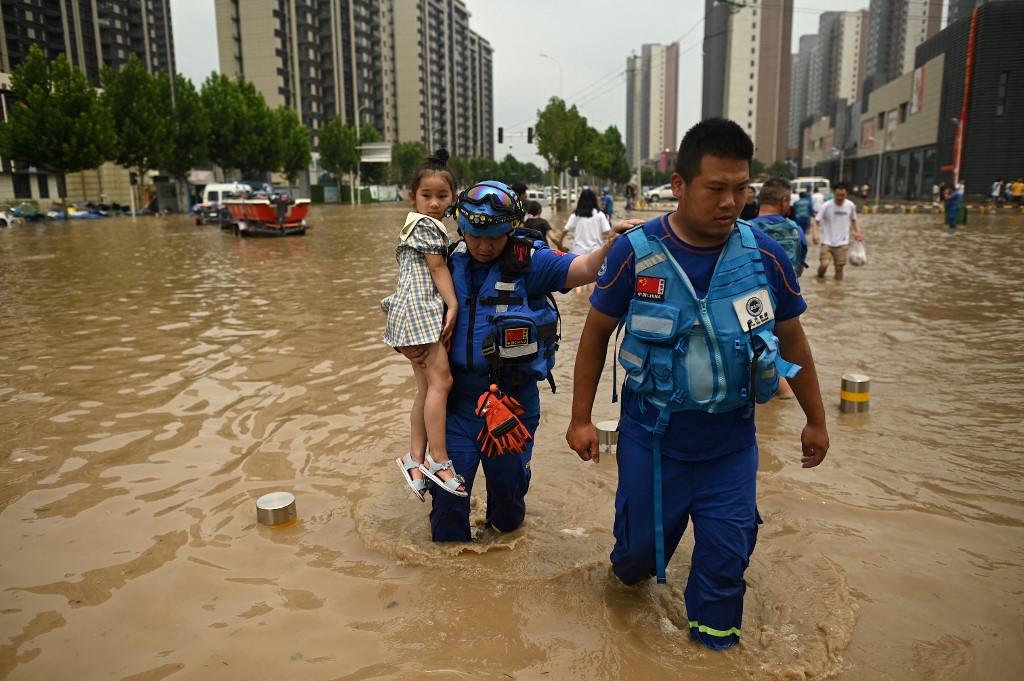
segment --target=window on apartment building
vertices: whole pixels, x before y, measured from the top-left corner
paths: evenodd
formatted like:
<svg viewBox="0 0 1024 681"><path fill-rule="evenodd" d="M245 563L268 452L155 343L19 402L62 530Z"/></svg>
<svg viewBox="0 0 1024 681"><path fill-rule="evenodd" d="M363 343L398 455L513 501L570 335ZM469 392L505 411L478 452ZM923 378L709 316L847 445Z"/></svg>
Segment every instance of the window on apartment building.
<svg viewBox="0 0 1024 681"><path fill-rule="evenodd" d="M39 198L46 199L50 197L48 179L48 175L44 173L39 173L37 176L37 183Z"/></svg>
<svg viewBox="0 0 1024 681"><path fill-rule="evenodd" d="M21 199L32 199L30 174L26 173L12 173L12 180L14 197Z"/></svg>
<svg viewBox="0 0 1024 681"><path fill-rule="evenodd" d="M1005 107L1008 88L1008 70L1000 73L997 90L996 116L1003 116L1005 113Z"/></svg>
<svg viewBox="0 0 1024 681"><path fill-rule="evenodd" d="M900 123L905 123L907 120L909 104L905 102L900 104L899 109L898 119Z"/></svg>

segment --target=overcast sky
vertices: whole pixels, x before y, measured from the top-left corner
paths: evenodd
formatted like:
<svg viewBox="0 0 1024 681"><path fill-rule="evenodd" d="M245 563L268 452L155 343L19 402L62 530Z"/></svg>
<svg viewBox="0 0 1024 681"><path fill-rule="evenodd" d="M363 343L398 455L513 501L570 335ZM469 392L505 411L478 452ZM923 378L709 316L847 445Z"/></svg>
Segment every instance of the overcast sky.
<svg viewBox="0 0 1024 681"><path fill-rule="evenodd" d="M602 131L613 124L625 135L625 60L645 44L680 42L680 98L677 130L680 137L700 116L704 0L517 0L508 3L495 0L463 0L471 13L470 28L489 41L494 51L495 127L503 127L506 135L504 149L497 152L499 158L510 152L522 161L531 161L545 167L524 135L551 97L558 95L577 108L593 128ZM171 0L177 69L199 87L211 72L219 69L213 0ZM868 7L868 0L794 0L793 46L798 45L799 36L817 32L819 15L825 11L848 11ZM759 0L760 7L780 0Z"/></svg>

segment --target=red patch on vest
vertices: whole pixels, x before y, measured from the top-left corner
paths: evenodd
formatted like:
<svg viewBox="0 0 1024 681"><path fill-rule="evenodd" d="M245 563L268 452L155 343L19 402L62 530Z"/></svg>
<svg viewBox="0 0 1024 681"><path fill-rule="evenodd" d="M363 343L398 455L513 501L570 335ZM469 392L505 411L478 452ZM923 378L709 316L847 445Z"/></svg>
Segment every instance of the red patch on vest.
<svg viewBox="0 0 1024 681"><path fill-rule="evenodd" d="M665 292L666 280L663 278L640 276L636 282L636 297L646 299L663 301L665 298Z"/></svg>
<svg viewBox="0 0 1024 681"><path fill-rule="evenodd" d="M529 331L528 327L520 327L518 328L509 328L504 330L504 347L513 347L527 345L529 342Z"/></svg>

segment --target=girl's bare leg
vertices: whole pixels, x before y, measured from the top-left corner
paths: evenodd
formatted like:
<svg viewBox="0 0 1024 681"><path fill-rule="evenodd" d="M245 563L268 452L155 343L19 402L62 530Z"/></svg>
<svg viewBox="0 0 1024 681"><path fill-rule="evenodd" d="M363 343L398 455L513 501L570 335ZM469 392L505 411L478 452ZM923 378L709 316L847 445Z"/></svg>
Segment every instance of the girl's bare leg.
<svg viewBox="0 0 1024 681"><path fill-rule="evenodd" d="M422 413L426 431L426 438L429 444L431 458L439 464L449 459L446 444L446 407L448 395L452 386L452 379L446 349L442 343L434 343L430 347L426 362L426 367L422 369L427 385ZM438 473L438 477L446 481L456 476L454 470L449 468ZM465 488L460 486L460 490Z"/></svg>

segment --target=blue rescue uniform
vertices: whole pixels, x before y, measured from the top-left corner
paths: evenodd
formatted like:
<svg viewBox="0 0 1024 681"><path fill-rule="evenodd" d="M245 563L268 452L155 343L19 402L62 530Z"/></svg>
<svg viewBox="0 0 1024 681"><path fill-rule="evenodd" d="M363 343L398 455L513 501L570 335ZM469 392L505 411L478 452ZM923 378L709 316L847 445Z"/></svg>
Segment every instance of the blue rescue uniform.
<svg viewBox="0 0 1024 681"><path fill-rule="evenodd" d="M459 307L450 356L453 385L449 395L446 433L448 453L457 473L464 475L468 498L444 493L433 493L430 517L433 540L441 542L465 542L473 540L469 521L471 501L477 470L483 465L487 485L486 521L501 533L517 529L525 517L525 499L530 483L533 440L528 441L523 452L490 457L483 454L478 437L485 420L476 415L477 401L493 382L488 363L481 360L478 346L467 352L463 345L473 338L480 342L479 324L495 313L495 306L480 299L482 290L492 286L502 265L502 257L488 264L477 263L466 250L456 250L452 255L453 278ZM538 319L544 324L547 320L547 294L563 290L570 264L576 256L553 251L545 247L533 250L529 271L521 280L531 307L539 311ZM516 385L506 375L500 382L501 389L518 400L525 412L518 418L533 437L540 419L539 377L521 374Z"/></svg>
<svg viewBox="0 0 1024 681"><path fill-rule="evenodd" d="M652 380L634 370L624 383L617 455L619 482L616 495L615 542L611 557L614 574L626 584L635 584L656 574L658 548L653 481L660 474L663 505L661 513L665 562L670 559L692 517L696 539L685 596L691 636L711 648L727 648L739 640L745 584L743 577L755 544L760 519L756 507L756 477L758 458L754 421L750 402L722 412L721 406L737 404L747 393L732 374L730 390L716 384L707 395L722 394L721 401L706 400L707 410L689 405L668 415L641 393ZM652 309L649 304L669 300L678 289L642 272L638 278L632 240L622 237L613 245L590 301L597 311L614 318L625 318L635 300L634 311ZM795 274L784 249L776 241L759 230L746 230L755 248L747 247L748 268L757 265L758 277L767 286L775 324L798 316L806 309ZM688 278L697 299L706 299L724 246L700 248L683 243L672 231L666 215L644 224L642 233L657 240ZM697 376L692 352L686 358L683 378L655 370L654 386L685 379L685 371ZM653 454L659 417L667 420L660 442L661 456L656 462ZM746 352L741 338L736 338L721 352ZM642 335L660 327L655 318L636 330ZM654 349L644 365L656 366ZM674 331L682 339L692 332ZM720 272L716 282L729 279ZM727 317L720 307L719 321ZM633 347L624 337L623 346Z"/></svg>

